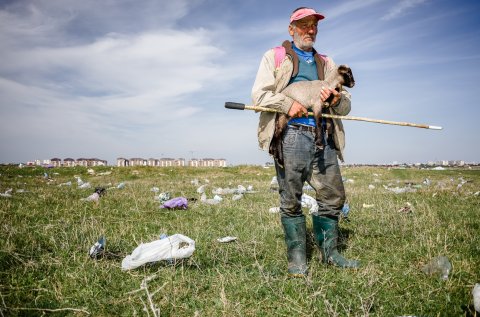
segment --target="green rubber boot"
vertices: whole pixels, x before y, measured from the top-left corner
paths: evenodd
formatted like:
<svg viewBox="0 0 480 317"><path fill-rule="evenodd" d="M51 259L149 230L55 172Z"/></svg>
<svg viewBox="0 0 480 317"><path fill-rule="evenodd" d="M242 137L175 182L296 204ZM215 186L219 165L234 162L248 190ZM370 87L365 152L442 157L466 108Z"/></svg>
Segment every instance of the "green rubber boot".
<svg viewBox="0 0 480 317"><path fill-rule="evenodd" d="M322 262L331 264L343 268L358 268L360 265L359 261L355 260L349 260L340 255L337 249L338 241L338 220L322 216L312 215L312 219L314 235L322 255Z"/></svg>
<svg viewBox="0 0 480 317"><path fill-rule="evenodd" d="M307 275L306 252L306 226L305 215L300 217L282 217L281 220L285 235L285 240L287 248L288 268L288 274L292 277L304 277Z"/></svg>

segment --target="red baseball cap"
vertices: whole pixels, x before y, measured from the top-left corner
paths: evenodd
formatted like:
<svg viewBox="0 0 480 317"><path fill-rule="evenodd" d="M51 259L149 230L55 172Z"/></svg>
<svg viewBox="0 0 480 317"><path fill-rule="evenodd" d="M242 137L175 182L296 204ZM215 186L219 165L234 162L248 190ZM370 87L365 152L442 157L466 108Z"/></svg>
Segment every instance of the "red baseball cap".
<svg viewBox="0 0 480 317"><path fill-rule="evenodd" d="M313 9L309 8L303 8L298 10L293 13L292 14L290 18L290 23L304 18L308 16L315 16L317 19L317 21L324 19L324 17L322 14L318 13Z"/></svg>

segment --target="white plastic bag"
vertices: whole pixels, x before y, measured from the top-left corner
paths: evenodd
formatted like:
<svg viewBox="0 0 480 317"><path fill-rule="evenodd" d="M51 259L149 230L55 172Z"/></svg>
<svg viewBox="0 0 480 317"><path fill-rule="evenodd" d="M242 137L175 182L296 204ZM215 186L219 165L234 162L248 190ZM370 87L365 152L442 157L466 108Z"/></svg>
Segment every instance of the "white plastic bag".
<svg viewBox="0 0 480 317"><path fill-rule="evenodd" d="M131 255L127 255L122 262L122 270L128 270L133 269L150 262L154 262L162 260L187 258L191 256L195 249L195 241L181 234L175 234L163 239L147 243L141 244L133 251Z"/></svg>

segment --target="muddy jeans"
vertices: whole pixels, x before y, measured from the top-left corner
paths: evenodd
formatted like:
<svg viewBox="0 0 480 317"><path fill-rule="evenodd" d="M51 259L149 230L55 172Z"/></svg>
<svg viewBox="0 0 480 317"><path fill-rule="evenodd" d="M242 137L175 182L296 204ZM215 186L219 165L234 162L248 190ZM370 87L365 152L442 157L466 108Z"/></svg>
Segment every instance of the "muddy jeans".
<svg viewBox="0 0 480 317"><path fill-rule="evenodd" d="M280 209L281 217L295 217L302 216L301 201L305 180L316 190L316 199L319 206L318 215L324 215L339 216L345 201L345 192L343 184L334 143L332 139L328 140L323 150L318 150L315 145L315 136L313 132L288 127L283 136L284 166L283 168L276 164L277 179L279 184L280 204Z"/></svg>

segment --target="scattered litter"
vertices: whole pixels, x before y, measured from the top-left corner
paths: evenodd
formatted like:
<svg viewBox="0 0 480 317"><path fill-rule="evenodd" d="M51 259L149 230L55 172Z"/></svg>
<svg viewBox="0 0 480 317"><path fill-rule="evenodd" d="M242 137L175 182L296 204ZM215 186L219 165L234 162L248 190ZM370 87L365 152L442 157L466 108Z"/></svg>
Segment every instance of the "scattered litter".
<svg viewBox="0 0 480 317"><path fill-rule="evenodd" d="M198 179L193 179L191 182L192 185L197 186L199 185L199 183Z"/></svg>
<svg viewBox="0 0 480 317"><path fill-rule="evenodd" d="M219 203L223 200L219 195L215 195L213 199L207 199L207 198L205 193L202 193L200 201L203 203L214 205L215 205Z"/></svg>
<svg viewBox="0 0 480 317"><path fill-rule="evenodd" d="M254 193L252 184L251 186L250 184L246 189L243 185L238 185L237 188L220 188L220 187L213 190L212 191L213 194L218 195L238 194L253 193Z"/></svg>
<svg viewBox="0 0 480 317"><path fill-rule="evenodd" d="M480 195L480 191L478 191L473 194L475 196L479 196Z"/></svg>
<svg viewBox="0 0 480 317"><path fill-rule="evenodd" d="M99 257L103 256L105 250L106 240L104 236L101 236L97 242L90 248L89 253L90 258L95 259L99 258Z"/></svg>
<svg viewBox="0 0 480 317"><path fill-rule="evenodd" d="M140 245L133 251L131 255L127 255L122 261L122 270L128 270L136 268L147 263L171 259L181 259L190 257L195 250L195 241L181 234L175 234L162 239Z"/></svg>
<svg viewBox="0 0 480 317"><path fill-rule="evenodd" d="M169 236L165 233L161 233L159 237L160 240L167 238ZM171 265L175 264L174 263L174 259L170 258L168 259L164 259Z"/></svg>
<svg viewBox="0 0 480 317"><path fill-rule="evenodd" d="M106 193L106 189L102 187L97 187L96 189L95 187L95 192L86 198L82 198L81 201L91 201L98 202L100 196L102 196Z"/></svg>
<svg viewBox="0 0 480 317"><path fill-rule="evenodd" d="M302 194L301 200L301 204L302 208L309 208L309 213L312 214L317 214L319 208L318 204L314 198L306 194ZM280 211L280 207L273 207L269 209L269 213L279 213Z"/></svg>
<svg viewBox="0 0 480 317"><path fill-rule="evenodd" d="M411 213L413 212L413 208L411 204L412 203L407 202L406 205L398 210L396 211L398 212L407 213Z"/></svg>
<svg viewBox="0 0 480 317"><path fill-rule="evenodd" d="M89 175L95 175L95 171L92 169L88 169L87 172Z"/></svg>
<svg viewBox="0 0 480 317"><path fill-rule="evenodd" d="M126 183L123 182L119 183L116 187L117 189L121 189L125 188L125 184Z"/></svg>
<svg viewBox="0 0 480 317"><path fill-rule="evenodd" d="M226 237L220 238L217 239L218 242L222 243L226 243L231 242L237 240L237 237L227 236Z"/></svg>
<svg viewBox="0 0 480 317"><path fill-rule="evenodd" d="M164 192L160 193L156 198L155 196L155 200L157 200L162 204L171 199L170 193L168 192Z"/></svg>
<svg viewBox="0 0 480 317"><path fill-rule="evenodd" d="M94 193L89 196L85 198L79 199L82 201L91 201L98 202L99 198L100 197L98 193L94 192L96 193Z"/></svg>
<svg viewBox="0 0 480 317"><path fill-rule="evenodd" d="M197 193L201 194L205 193L205 188L207 185L208 184L203 184L205 185L200 185L202 186L198 187L196 191L197 191Z"/></svg>
<svg viewBox="0 0 480 317"><path fill-rule="evenodd" d="M30 192L24 189L18 189L14 192L19 193L25 193Z"/></svg>
<svg viewBox="0 0 480 317"><path fill-rule="evenodd" d="M474 307L476 311L476 312L480 313L480 284L478 283L476 283L472 291Z"/></svg>
<svg viewBox="0 0 480 317"><path fill-rule="evenodd" d="M310 214L317 214L318 212L319 207L315 199L312 197L306 194L302 194L301 199L301 201L302 207L306 208L310 208L309 209Z"/></svg>
<svg viewBox="0 0 480 317"><path fill-rule="evenodd" d="M348 218L348 213L349 215L350 208L348 203L344 203L344 204L341 211L344 218Z"/></svg>
<svg viewBox="0 0 480 317"><path fill-rule="evenodd" d="M424 185L429 186L431 185L431 181L427 178L425 178L423 182Z"/></svg>
<svg viewBox="0 0 480 317"><path fill-rule="evenodd" d="M62 183L58 185L58 187L67 186L71 186L72 184L72 182L70 181L68 182Z"/></svg>
<svg viewBox="0 0 480 317"><path fill-rule="evenodd" d="M271 181L270 184L270 190L275 191L276 191L280 188L279 187L278 181L276 176L273 176Z"/></svg>
<svg viewBox="0 0 480 317"><path fill-rule="evenodd" d="M82 179L78 176L75 176L73 177L77 179L77 184L78 186L82 186L84 183Z"/></svg>
<svg viewBox="0 0 480 317"><path fill-rule="evenodd" d="M397 187L392 188L384 185L384 188L387 190L394 192L395 194L408 193L412 193L417 191L417 189L409 187L410 186L405 187L401 187L401 188L397 186Z"/></svg>
<svg viewBox="0 0 480 317"><path fill-rule="evenodd" d="M372 204L367 204L363 203L362 208L369 209L370 208L372 208L376 205Z"/></svg>
<svg viewBox="0 0 480 317"><path fill-rule="evenodd" d="M463 178L459 178L460 182L457 186L457 189L460 189L464 184L468 182L469 181L464 180Z"/></svg>
<svg viewBox="0 0 480 317"><path fill-rule="evenodd" d="M369 186L368 184L368 189L371 190L375 189L375 186L371 184Z"/></svg>
<svg viewBox="0 0 480 317"><path fill-rule="evenodd" d="M176 197L165 202L160 208L175 209L187 209L188 203L186 198L182 197Z"/></svg>
<svg viewBox="0 0 480 317"><path fill-rule="evenodd" d="M98 174L100 176L104 176L109 175L113 172L111 171L105 171L107 172L103 172Z"/></svg>
<svg viewBox="0 0 480 317"><path fill-rule="evenodd" d="M149 190L152 192L156 193L160 191L161 190L157 187L153 187Z"/></svg>
<svg viewBox="0 0 480 317"><path fill-rule="evenodd" d="M353 184L355 181L352 179L346 179L346 178L342 181L345 183Z"/></svg>
<svg viewBox="0 0 480 317"><path fill-rule="evenodd" d="M432 170L444 170L446 169L440 166L432 168Z"/></svg>
<svg viewBox="0 0 480 317"><path fill-rule="evenodd" d="M91 188L91 184L89 182L85 182L78 186L78 188L82 189L86 189Z"/></svg>
<svg viewBox="0 0 480 317"><path fill-rule="evenodd" d="M425 274L430 275L437 275L444 280L447 280L450 272L452 268L452 266L450 262L447 257L443 256L439 256L434 258L428 263L424 266L423 265L422 270Z"/></svg>
<svg viewBox="0 0 480 317"><path fill-rule="evenodd" d="M12 188L9 189L4 192L5 193L0 193L0 197L4 197L8 198L12 197L11 192L12 194Z"/></svg>
<svg viewBox="0 0 480 317"><path fill-rule="evenodd" d="M234 201L242 199L244 195L242 194L237 194L232 196L232 200Z"/></svg>
<svg viewBox="0 0 480 317"><path fill-rule="evenodd" d="M269 213L279 213L280 211L280 207L273 207L269 209Z"/></svg>

